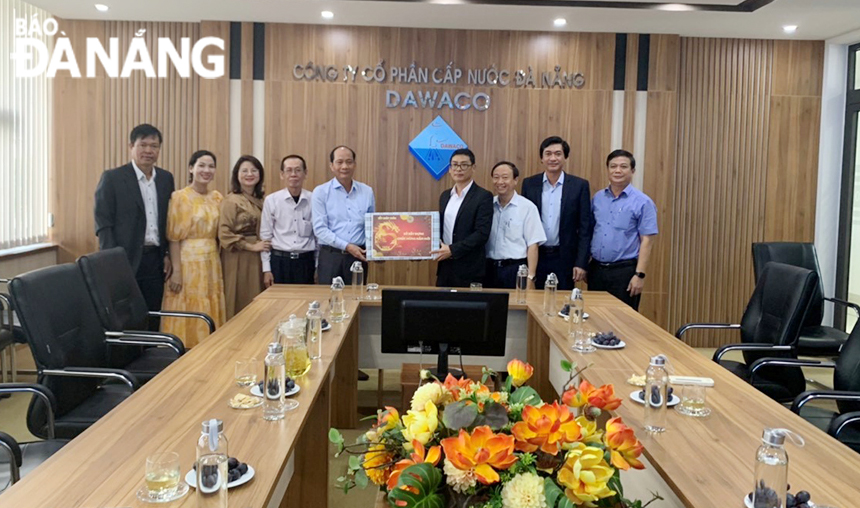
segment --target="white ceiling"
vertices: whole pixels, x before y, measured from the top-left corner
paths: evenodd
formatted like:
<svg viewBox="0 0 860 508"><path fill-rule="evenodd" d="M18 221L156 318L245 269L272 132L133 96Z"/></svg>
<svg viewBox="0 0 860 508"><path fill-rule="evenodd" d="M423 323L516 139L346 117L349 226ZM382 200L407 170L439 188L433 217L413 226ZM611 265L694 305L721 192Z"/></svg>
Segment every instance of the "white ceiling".
<svg viewBox="0 0 860 508"><path fill-rule="evenodd" d="M777 0L753 13L701 12L674 12L636 9L469 5L465 0L427 0L432 3L389 1L321 0L26 0L60 18L159 21L193 21L208 20L274 22L465 29L497 29L551 31L555 30L622 33L663 33L709 37L828 39L860 29L860 0ZM740 0L692 0L688 3L739 3ZM782 25L799 25L797 33L790 37L783 32ZM553 27L553 20L558 17L567 18L567 25L561 29ZM320 17L321 10L332 10L336 16L330 22ZM94 3L103 3L111 7L107 13L95 11Z"/></svg>

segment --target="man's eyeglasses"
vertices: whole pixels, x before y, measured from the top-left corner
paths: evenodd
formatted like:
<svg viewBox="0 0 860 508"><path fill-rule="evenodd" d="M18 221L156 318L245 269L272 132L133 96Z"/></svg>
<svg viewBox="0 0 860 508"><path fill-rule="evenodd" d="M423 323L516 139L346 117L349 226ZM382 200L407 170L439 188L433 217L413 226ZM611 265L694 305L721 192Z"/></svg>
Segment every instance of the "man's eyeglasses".
<svg viewBox="0 0 860 508"><path fill-rule="evenodd" d="M459 169L466 170L472 167L474 165L470 163L451 163L450 165L451 169Z"/></svg>

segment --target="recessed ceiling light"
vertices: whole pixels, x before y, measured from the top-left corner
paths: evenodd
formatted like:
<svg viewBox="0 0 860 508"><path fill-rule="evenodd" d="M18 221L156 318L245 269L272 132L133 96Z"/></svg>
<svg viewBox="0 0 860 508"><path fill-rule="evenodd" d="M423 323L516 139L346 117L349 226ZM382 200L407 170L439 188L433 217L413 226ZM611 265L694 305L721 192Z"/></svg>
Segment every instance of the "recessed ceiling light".
<svg viewBox="0 0 860 508"><path fill-rule="evenodd" d="M327 10L321 12L321 16L325 19L333 19L334 15L332 11L327 11Z"/></svg>
<svg viewBox="0 0 860 508"><path fill-rule="evenodd" d="M693 11L697 10L695 6L686 4L676 3L667 4L659 5L656 9L667 11L683 12L686 11Z"/></svg>
<svg viewBox="0 0 860 508"><path fill-rule="evenodd" d="M787 25L783 26L783 29L786 34L792 34L796 32L798 27L797 25Z"/></svg>
<svg viewBox="0 0 860 508"><path fill-rule="evenodd" d="M96 4L94 5L97 10L101 12L105 12L109 10L109 8L107 5L103 4Z"/></svg>
<svg viewBox="0 0 860 508"><path fill-rule="evenodd" d="M557 27L562 27L566 25L567 23L566 19L564 18L556 18L554 21L554 25Z"/></svg>

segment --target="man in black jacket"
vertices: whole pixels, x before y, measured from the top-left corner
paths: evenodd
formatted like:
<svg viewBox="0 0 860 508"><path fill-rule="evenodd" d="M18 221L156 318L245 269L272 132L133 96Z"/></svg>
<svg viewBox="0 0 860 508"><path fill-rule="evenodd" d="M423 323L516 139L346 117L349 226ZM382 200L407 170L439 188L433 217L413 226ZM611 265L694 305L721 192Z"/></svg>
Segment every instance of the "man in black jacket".
<svg viewBox="0 0 860 508"><path fill-rule="evenodd" d="M137 282L150 310L160 310L163 296L164 280L169 277L172 269L168 256L168 244L166 233L168 202L175 187L173 175L168 171L155 167L162 143L162 135L158 129L148 124L142 124L131 130L129 147L131 162L121 167L104 171L95 193L95 228L101 250L119 246L124 248L136 277ZM157 329L157 321L153 320L149 327Z"/></svg>
<svg viewBox="0 0 860 508"><path fill-rule="evenodd" d="M540 145L539 156L545 169L543 173L524 179L522 187L522 195L533 202L539 209L547 240L539 249L539 259L535 283L536 288L542 289L549 273L555 273L558 278L558 289L571 290L575 281L585 280L589 258L593 224L590 201L589 181L564 172L565 166L570 153L570 145L560 137L554 136L546 139Z"/></svg>
<svg viewBox="0 0 860 508"><path fill-rule="evenodd" d="M483 283L486 269L485 246L491 231L493 215L493 197L490 192L478 186L473 180L475 157L470 149L458 149L452 154L450 162L450 173L455 185L440 195L440 216L442 240L440 249L432 252L439 262L437 272L437 287L469 287L472 282Z"/></svg>

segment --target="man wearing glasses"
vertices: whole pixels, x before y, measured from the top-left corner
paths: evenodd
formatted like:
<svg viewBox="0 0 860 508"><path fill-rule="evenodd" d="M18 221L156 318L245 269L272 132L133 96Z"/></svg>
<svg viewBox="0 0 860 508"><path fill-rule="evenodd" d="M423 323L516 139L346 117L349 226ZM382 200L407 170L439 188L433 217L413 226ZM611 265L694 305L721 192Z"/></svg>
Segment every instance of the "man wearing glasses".
<svg viewBox="0 0 860 508"><path fill-rule="evenodd" d="M331 180L315 188L313 192L312 201L313 229L320 246L318 266L318 283L325 285L331 284L333 277L341 277L346 285L352 282L351 265L357 260L363 262L365 273L367 269L365 253L365 214L375 212L375 200L372 188L353 179L356 168L356 153L350 148L342 145L334 148L330 154L330 168L334 176Z"/></svg>
<svg viewBox="0 0 860 508"><path fill-rule="evenodd" d="M282 159L279 174L282 189L266 197L263 206L260 229L260 240L272 241L272 252L262 251L261 253L264 286L268 288L274 283L283 284L314 284L314 278L316 241L313 232L311 204L312 192L302 189L307 173L306 161L299 155L288 155Z"/></svg>
<svg viewBox="0 0 860 508"><path fill-rule="evenodd" d="M483 283L486 269L485 256L485 246L490 234L493 217L493 195L473 182L473 175L475 156L471 150L465 148L454 151L450 160L450 174L454 182L454 187L443 192L440 197L440 215L442 236L440 249L431 252L438 262L437 277L437 287L468 287L473 283Z"/></svg>
<svg viewBox="0 0 860 508"><path fill-rule="evenodd" d="M517 270L520 265L528 265L528 289L534 289L534 279L538 263L538 248L546 239L537 208L532 202L517 194L516 190L519 172L518 168L511 162L503 161L496 164L491 171L492 180L497 194L493 202L493 212L492 229L486 248L488 263L486 280L488 287L512 289L516 287Z"/></svg>

